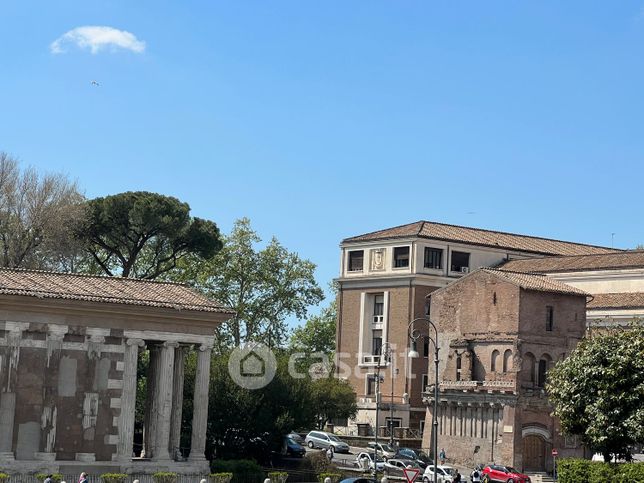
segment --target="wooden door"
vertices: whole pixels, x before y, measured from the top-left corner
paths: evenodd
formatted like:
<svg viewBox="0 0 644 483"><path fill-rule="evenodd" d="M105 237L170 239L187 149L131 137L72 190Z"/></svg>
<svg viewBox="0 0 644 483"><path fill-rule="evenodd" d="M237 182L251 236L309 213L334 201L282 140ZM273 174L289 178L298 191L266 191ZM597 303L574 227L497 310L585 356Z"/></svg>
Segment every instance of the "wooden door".
<svg viewBox="0 0 644 483"><path fill-rule="evenodd" d="M523 440L523 461L524 471L533 471L538 472L545 471L545 441L542 437L535 435L528 435Z"/></svg>

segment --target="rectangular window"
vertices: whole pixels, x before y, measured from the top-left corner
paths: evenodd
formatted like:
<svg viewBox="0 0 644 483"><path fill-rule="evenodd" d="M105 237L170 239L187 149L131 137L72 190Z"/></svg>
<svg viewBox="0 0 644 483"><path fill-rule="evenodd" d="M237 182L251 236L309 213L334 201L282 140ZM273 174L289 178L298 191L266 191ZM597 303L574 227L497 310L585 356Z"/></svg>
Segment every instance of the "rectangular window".
<svg viewBox="0 0 644 483"><path fill-rule="evenodd" d="M553 329L554 317L554 307L552 306L546 306L546 331L552 331Z"/></svg>
<svg viewBox="0 0 644 483"><path fill-rule="evenodd" d="M394 268L400 268L409 267L409 257L410 249L407 245L407 247L394 247Z"/></svg>
<svg viewBox="0 0 644 483"><path fill-rule="evenodd" d="M429 341L426 337L423 342L423 356L425 357L429 357Z"/></svg>
<svg viewBox="0 0 644 483"><path fill-rule="evenodd" d="M424 267L431 269L442 269L442 258L443 250L434 248L426 247L424 255Z"/></svg>
<svg viewBox="0 0 644 483"><path fill-rule="evenodd" d="M372 355L379 355L381 354L382 344L382 330L374 330L372 334Z"/></svg>
<svg viewBox="0 0 644 483"><path fill-rule="evenodd" d="M373 313L373 323L382 323L384 315L384 294L379 294L374 296Z"/></svg>
<svg viewBox="0 0 644 483"><path fill-rule="evenodd" d="M422 374L422 387L421 391L424 392L429 384L428 374Z"/></svg>
<svg viewBox="0 0 644 483"><path fill-rule="evenodd" d="M355 250L349 252L349 271L363 271L364 257L364 250Z"/></svg>
<svg viewBox="0 0 644 483"><path fill-rule="evenodd" d="M454 272L468 273L469 271L470 253L454 251L451 254L451 271Z"/></svg>
<svg viewBox="0 0 644 483"><path fill-rule="evenodd" d="M366 395L374 395L375 393L376 378L375 374L368 374L367 376L367 380Z"/></svg>

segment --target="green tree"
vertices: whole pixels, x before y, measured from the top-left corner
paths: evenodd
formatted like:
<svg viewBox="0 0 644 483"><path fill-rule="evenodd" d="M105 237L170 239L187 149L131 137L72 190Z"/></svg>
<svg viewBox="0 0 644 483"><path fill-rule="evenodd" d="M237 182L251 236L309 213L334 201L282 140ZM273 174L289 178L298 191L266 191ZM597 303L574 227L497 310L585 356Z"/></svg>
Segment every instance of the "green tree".
<svg viewBox="0 0 644 483"><path fill-rule="evenodd" d="M189 255L194 255L200 259L212 257L221 246L221 242L218 228L213 222L189 216L190 207L176 198L148 192L128 192L94 199L87 202L86 216L76 230L76 235L102 271L111 276L134 277L152 279L175 268L179 260Z"/></svg>
<svg viewBox="0 0 644 483"><path fill-rule="evenodd" d="M291 350L300 350L312 353L317 352L329 355L332 360L336 347L336 331L337 311L335 299L328 307L323 308L320 314L309 318L303 326L295 328L291 336L290 343Z"/></svg>
<svg viewBox="0 0 644 483"><path fill-rule="evenodd" d="M556 365L548 374L547 391L555 409L554 414L560 418L563 431L568 434L579 435L584 443L594 450L603 454L605 460L609 461L612 455L629 458L631 445L644 443L644 327L634 327L626 330L617 330L582 340L570 356Z"/></svg>
<svg viewBox="0 0 644 483"><path fill-rule="evenodd" d="M170 278L196 285L203 292L236 311L236 315L219 328L218 341L223 347L238 346L249 341L260 341L272 347L281 346L286 340L288 330L286 323L287 317L294 315L300 318L306 317L308 306L318 304L323 298L323 293L314 278L315 264L287 250L274 237L263 250L255 248L261 241L246 217L236 221L230 235L225 237L223 247L215 256L204 262L199 262L194 259L186 259Z"/></svg>
<svg viewBox="0 0 644 483"><path fill-rule="evenodd" d="M312 401L316 414L316 420L319 429L323 429L327 422L334 419L352 418L356 416L357 409L356 398L356 394L350 384L346 381L331 376L318 379L312 382Z"/></svg>

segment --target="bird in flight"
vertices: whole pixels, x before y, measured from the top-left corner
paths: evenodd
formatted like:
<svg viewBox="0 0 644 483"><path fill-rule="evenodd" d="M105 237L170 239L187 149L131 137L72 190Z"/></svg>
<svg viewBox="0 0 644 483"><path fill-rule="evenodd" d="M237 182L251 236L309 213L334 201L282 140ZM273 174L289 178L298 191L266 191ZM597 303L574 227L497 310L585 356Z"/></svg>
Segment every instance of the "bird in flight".
<svg viewBox="0 0 644 483"><path fill-rule="evenodd" d="M95 80L92 80L91 82L91 86L92 85L97 87L101 85Z"/></svg>

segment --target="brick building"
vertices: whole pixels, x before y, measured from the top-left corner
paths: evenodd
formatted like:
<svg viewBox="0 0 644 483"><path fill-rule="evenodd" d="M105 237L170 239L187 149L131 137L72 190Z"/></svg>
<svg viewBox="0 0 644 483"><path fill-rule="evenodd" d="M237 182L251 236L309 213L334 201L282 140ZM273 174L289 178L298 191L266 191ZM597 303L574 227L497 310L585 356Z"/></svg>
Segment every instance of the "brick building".
<svg viewBox="0 0 644 483"><path fill-rule="evenodd" d="M496 461L527 471L552 470L551 448L557 448L561 456L583 456L584 452L575 439L561 437L557 420L550 416L551 409L543 388L547 372L554 362L568 355L584 335L586 327L586 292L545 276L482 268L429 295L430 315L439 328L440 365L439 372L440 387L438 425L438 446L444 448L451 461L469 465ZM434 386L426 388L424 395L428 407L426 425L431 428ZM431 430L424 433L423 447L430 447ZM432 364L429 370L431 382L434 376Z"/></svg>
<svg viewBox="0 0 644 483"><path fill-rule="evenodd" d="M355 420L335 422L349 432L357 432L357 424L368 424L372 430L389 426L410 428L412 434L424 431L426 408L421 395L428 382L429 344L421 349L421 358L409 360L406 356L409 345L407 328L410 321L427 313L427 295L457 280L478 268L495 266L518 259L620 253L615 249L549 239L422 221L345 239L341 244L341 260L338 301L337 350L338 376L347 379L356 391L359 409ZM381 374L380 392L381 396L380 415L376 422L376 374ZM387 361L380 356L383 345L393 350L392 361Z"/></svg>
<svg viewBox="0 0 644 483"><path fill-rule="evenodd" d="M206 437L210 359L216 325L231 317L229 310L182 285L131 279L87 276L0 268L0 468L9 472L28 472L45 471L77 474L81 471L142 473L166 470L192 474L208 472L208 463L204 456ZM194 394L186 394L194 403L190 456L187 461L177 457L181 434L184 359L189 349L198 351ZM150 350L144 448L145 458L133 458L133 451L138 357L143 350Z"/></svg>

